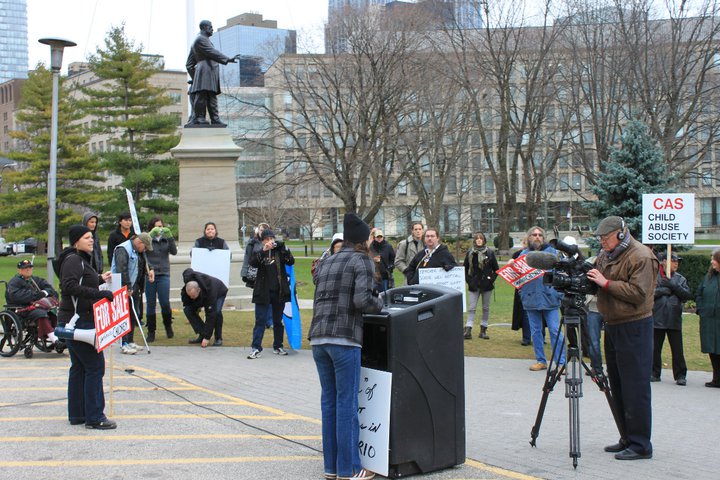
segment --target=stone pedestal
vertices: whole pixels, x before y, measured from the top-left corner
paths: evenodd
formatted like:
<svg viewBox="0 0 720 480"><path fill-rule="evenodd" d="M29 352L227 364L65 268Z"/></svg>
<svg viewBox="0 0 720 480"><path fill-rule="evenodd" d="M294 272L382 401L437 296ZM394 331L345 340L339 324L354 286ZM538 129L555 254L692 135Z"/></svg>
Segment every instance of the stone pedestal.
<svg viewBox="0 0 720 480"><path fill-rule="evenodd" d="M227 307L235 306L247 297L250 292L241 281L240 274L244 253L243 249L239 242L239 227L236 188L236 162L242 149L234 143L227 128L183 128L180 144L171 149L172 156L179 161L179 201L178 222L179 238L177 255L171 258L171 283L173 300L179 297L179 289L182 285L181 271L190 266L190 252L195 240L203 235L205 224L210 221L217 225L218 236L226 240L232 252L232 259L230 273L230 289L226 303Z"/></svg>

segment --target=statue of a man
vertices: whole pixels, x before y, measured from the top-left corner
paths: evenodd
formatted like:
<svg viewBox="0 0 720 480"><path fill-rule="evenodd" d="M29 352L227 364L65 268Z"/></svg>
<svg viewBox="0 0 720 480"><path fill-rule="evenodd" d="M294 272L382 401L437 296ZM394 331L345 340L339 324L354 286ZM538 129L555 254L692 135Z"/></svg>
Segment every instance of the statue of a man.
<svg viewBox="0 0 720 480"><path fill-rule="evenodd" d="M220 88L219 64L234 63L240 55L230 58L215 48L210 40L214 30L211 22L205 19L199 23L200 32L193 43L186 62L186 69L191 78L191 85L189 94L192 110L187 126L200 125L214 125L220 127L226 126L220 119L218 113L217 95L221 93ZM210 123L206 118L206 113L210 116Z"/></svg>

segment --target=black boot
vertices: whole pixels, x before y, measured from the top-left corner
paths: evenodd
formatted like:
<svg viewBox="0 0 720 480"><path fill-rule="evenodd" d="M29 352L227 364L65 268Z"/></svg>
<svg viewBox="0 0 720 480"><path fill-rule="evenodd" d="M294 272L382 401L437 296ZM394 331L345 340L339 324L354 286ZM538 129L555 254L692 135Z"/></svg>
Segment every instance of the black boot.
<svg viewBox="0 0 720 480"><path fill-rule="evenodd" d="M155 341L156 319L156 314L154 313L152 314L147 314L147 326L148 332L146 340L149 344Z"/></svg>
<svg viewBox="0 0 720 480"><path fill-rule="evenodd" d="M174 336L174 332L172 326L172 313L170 312L162 312L163 323L165 328L167 337L168 339L172 339Z"/></svg>
<svg viewBox="0 0 720 480"><path fill-rule="evenodd" d="M463 334L463 338L466 339L472 339L472 336L471 331L472 327L464 327Z"/></svg>
<svg viewBox="0 0 720 480"><path fill-rule="evenodd" d="M479 338L483 339L487 339L491 338L487 335L487 327L483 326L481 326L481 331L479 335Z"/></svg>

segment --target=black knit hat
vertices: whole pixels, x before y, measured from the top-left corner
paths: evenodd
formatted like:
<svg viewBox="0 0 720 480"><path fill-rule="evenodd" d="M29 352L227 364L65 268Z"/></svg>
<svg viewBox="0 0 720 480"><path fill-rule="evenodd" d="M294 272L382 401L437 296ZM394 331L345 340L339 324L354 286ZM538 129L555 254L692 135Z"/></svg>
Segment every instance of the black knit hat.
<svg viewBox="0 0 720 480"><path fill-rule="evenodd" d="M89 228L83 225L72 225L69 230L69 242L72 247L82 236L91 231Z"/></svg>
<svg viewBox="0 0 720 480"><path fill-rule="evenodd" d="M369 238L370 232L370 228L356 213L346 213L343 220L344 232L344 239L349 242L357 244L366 242Z"/></svg>

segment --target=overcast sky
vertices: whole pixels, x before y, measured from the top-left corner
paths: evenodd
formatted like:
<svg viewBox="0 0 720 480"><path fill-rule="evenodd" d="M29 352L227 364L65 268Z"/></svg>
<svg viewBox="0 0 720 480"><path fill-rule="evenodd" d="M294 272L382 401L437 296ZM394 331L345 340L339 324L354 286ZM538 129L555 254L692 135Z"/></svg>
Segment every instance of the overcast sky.
<svg viewBox="0 0 720 480"><path fill-rule="evenodd" d="M38 43L38 39L45 37L58 37L74 41L78 45L65 50L62 73L66 72L68 63L85 60L99 46L104 46L104 39L111 26L117 26L124 22L127 36L138 44L142 44L144 53L164 55L166 68L183 70L188 51L186 20L186 0L28 0L28 26L29 68L33 70L39 61L49 65L50 47ZM298 50L303 51L322 51L322 26L327 17L328 0L196 0L192 37L197 33L200 20L209 19L216 30L225 25L228 18L247 12L260 13L265 19L276 20L279 28L296 30L298 37Z"/></svg>

